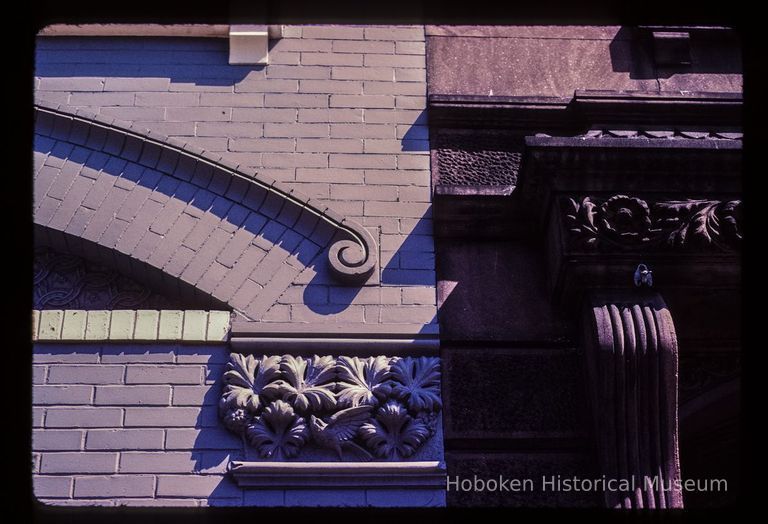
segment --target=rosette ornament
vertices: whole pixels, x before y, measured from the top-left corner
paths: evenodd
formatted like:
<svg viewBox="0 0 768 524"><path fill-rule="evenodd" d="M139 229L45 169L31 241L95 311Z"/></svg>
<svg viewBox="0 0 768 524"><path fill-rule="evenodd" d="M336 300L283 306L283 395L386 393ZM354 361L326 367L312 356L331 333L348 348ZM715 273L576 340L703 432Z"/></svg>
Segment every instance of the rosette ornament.
<svg viewBox="0 0 768 524"><path fill-rule="evenodd" d="M644 200L624 195L616 195L605 201L600 209L600 228L605 234L619 238L625 241L635 241L639 242L648 241L652 223L648 205Z"/></svg>
<svg viewBox="0 0 768 524"><path fill-rule="evenodd" d="M411 417L404 406L396 400L391 400L379 408L374 419L362 425L359 432L367 447L372 450L375 455L382 458L409 457L429 438L431 431L421 420Z"/></svg>

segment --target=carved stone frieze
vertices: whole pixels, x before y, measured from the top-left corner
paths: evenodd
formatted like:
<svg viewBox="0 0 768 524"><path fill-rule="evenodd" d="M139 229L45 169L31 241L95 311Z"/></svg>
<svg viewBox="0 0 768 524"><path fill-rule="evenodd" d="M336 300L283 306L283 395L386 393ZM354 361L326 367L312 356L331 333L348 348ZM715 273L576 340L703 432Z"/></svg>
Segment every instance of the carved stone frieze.
<svg viewBox="0 0 768 524"><path fill-rule="evenodd" d="M726 252L740 250L742 238L742 200L721 201L715 200L688 200L649 202L640 198L620 194L607 198L585 197L579 198L563 197L560 201L569 250L587 252L617 250L629 251L641 249L645 251L705 251Z"/></svg>
<svg viewBox="0 0 768 524"><path fill-rule="evenodd" d="M219 413L225 427L243 437L262 459L282 460L298 457L307 444L333 451L342 460L349 457L353 460L401 460L413 456L418 449L435 434L441 407L439 358L433 357L337 357L325 356L299 357L290 355L278 356L257 356L232 353L223 376L224 387L219 403Z"/></svg>

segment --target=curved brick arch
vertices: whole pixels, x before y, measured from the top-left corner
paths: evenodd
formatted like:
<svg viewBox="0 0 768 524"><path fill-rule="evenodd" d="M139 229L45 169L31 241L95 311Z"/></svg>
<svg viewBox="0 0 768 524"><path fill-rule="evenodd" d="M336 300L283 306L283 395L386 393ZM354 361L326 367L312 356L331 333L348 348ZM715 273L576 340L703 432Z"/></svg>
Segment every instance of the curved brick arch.
<svg viewBox="0 0 768 524"><path fill-rule="evenodd" d="M38 104L35 108L34 219L37 241L110 263L123 272L159 286L188 295L205 296L229 306L251 319L259 319L306 266L318 264L325 255L333 276L347 283L363 283L375 268L377 250L372 236L360 225L273 180L243 171L220 157L150 131L78 111L74 114Z"/></svg>

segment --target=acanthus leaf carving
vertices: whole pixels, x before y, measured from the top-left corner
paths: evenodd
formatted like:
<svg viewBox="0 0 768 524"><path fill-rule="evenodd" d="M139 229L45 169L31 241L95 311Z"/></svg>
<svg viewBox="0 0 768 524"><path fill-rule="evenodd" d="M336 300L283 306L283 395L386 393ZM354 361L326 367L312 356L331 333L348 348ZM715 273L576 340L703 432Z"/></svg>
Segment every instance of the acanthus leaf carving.
<svg viewBox="0 0 768 524"><path fill-rule="evenodd" d="M740 248L742 237L741 229L742 205L741 200L725 201L705 200L661 201L650 204L642 199L625 195L615 195L609 198L586 197L579 199L567 197L561 201L561 209L564 217L570 249L577 251L633 250L638 249L659 251L672 250L701 250L734 251Z"/></svg>
<svg viewBox="0 0 768 524"><path fill-rule="evenodd" d="M357 459L372 460L374 456L384 460L411 457L437 430L441 406L439 359L435 357L335 357L328 356L296 357L291 355L277 356L232 355L223 375L224 386L219 405L220 418L229 430L242 435L263 459L280 460L296 457L306 445L332 450L343 460L347 451Z"/></svg>

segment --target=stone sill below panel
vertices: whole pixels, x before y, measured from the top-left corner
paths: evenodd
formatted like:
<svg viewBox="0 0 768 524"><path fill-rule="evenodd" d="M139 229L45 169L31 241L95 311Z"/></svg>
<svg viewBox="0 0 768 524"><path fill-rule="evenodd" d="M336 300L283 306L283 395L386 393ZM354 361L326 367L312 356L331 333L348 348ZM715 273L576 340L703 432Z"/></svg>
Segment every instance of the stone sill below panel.
<svg viewBox="0 0 768 524"><path fill-rule="evenodd" d="M33 342L158 342L171 341L195 343L225 342L229 339L230 323L230 311L174 310L33 310L32 337Z"/></svg>
<svg viewBox="0 0 768 524"><path fill-rule="evenodd" d="M437 461L344 463L340 462L282 462L284 463L232 461L229 465L230 472L239 486L251 489L294 489L369 488L407 488L418 487L444 490L446 485L446 471L444 463Z"/></svg>

